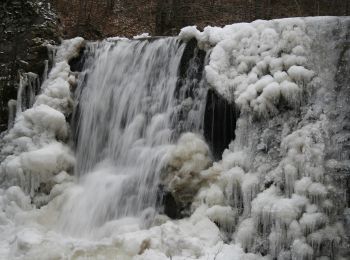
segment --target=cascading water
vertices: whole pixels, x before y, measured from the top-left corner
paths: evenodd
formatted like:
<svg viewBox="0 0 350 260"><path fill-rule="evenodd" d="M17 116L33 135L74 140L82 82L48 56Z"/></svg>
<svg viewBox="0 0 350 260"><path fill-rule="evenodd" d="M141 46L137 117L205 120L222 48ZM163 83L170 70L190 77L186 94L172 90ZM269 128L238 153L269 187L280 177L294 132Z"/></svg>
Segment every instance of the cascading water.
<svg viewBox="0 0 350 260"><path fill-rule="evenodd" d="M137 217L141 215L146 219L152 216L159 200L159 176L168 158L168 154L179 133L184 129L199 133L202 129L203 115L205 104L205 90L203 85L190 79L180 81L179 74L180 64L186 45L175 38L167 38L148 41L119 40L115 42L107 41L89 44L86 49L86 60L77 91L78 109L75 120L78 116L76 154L77 160L76 173L80 178L82 189L68 204L63 214L63 228L76 234L88 232L109 221L123 217ZM198 63L192 59L192 65L185 70L195 70L198 74ZM195 102L186 93L190 87L195 96ZM177 125L181 117L182 122L181 127Z"/></svg>

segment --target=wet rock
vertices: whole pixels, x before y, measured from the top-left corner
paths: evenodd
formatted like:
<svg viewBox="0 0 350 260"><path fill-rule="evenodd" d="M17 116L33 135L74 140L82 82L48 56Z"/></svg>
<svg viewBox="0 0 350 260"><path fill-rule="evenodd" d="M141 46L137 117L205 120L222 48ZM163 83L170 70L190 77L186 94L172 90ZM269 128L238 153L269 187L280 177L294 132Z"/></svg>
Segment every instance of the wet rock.
<svg viewBox="0 0 350 260"><path fill-rule="evenodd" d="M235 139L235 135L236 121L239 116L239 112L235 105L230 103L226 100L218 95L214 90L210 89L208 91L204 122L204 134L205 138L211 149L213 155L215 159L219 159L223 152L228 146L231 141Z"/></svg>
<svg viewBox="0 0 350 260"><path fill-rule="evenodd" d="M87 58L85 54L84 56L85 49L84 47L80 49L79 56L73 58L69 61L70 69L73 72L81 72L83 68L85 61L86 57Z"/></svg>
<svg viewBox="0 0 350 260"><path fill-rule="evenodd" d="M182 214L181 213L181 209L177 203L176 202L173 196L168 192L166 192L163 196L163 200L164 212L166 215L172 219L177 219L181 218Z"/></svg>

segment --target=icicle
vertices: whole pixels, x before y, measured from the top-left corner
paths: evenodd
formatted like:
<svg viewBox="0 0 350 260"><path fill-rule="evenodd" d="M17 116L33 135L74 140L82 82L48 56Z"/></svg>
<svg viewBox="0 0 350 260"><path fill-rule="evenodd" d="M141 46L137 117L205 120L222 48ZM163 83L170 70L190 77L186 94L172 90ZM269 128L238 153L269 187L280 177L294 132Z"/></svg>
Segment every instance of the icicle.
<svg viewBox="0 0 350 260"><path fill-rule="evenodd" d="M238 209L241 209L243 205L241 184L245 173L244 172L240 167L234 167L228 171L224 172L223 175L222 179L224 179L226 185L225 192L230 204L234 207Z"/></svg>
<svg viewBox="0 0 350 260"><path fill-rule="evenodd" d="M25 84L27 84L27 78L23 75L21 73L20 78L19 87L17 91L17 104L16 115L19 115L22 111L22 95L23 89Z"/></svg>
<svg viewBox="0 0 350 260"><path fill-rule="evenodd" d="M313 259L313 256L314 252L311 246L310 246L302 239L298 239L294 241L292 245L292 259L295 260L309 260Z"/></svg>
<svg viewBox="0 0 350 260"><path fill-rule="evenodd" d="M38 75L34 73L30 72L26 73L24 73L20 75L20 80L19 87L17 93L17 109L16 113L17 115L21 114L21 112L33 106L35 99L36 94L38 94L40 87L40 83Z"/></svg>
<svg viewBox="0 0 350 260"><path fill-rule="evenodd" d="M306 235L315 231L315 230L320 228L325 225L328 221L328 219L325 214L318 212L313 213L309 213L305 212L299 221L301 227L305 235Z"/></svg>
<svg viewBox="0 0 350 260"><path fill-rule="evenodd" d="M328 193L327 189L326 188L323 184L314 182L316 183L309 184L311 185L308 188L309 197L313 203L320 204L326 197Z"/></svg>
<svg viewBox="0 0 350 260"><path fill-rule="evenodd" d="M206 214L209 218L211 220L216 223L227 232L231 233L233 230L235 225L237 214L237 213L234 209L230 208L232 207L215 205L207 210Z"/></svg>
<svg viewBox="0 0 350 260"><path fill-rule="evenodd" d="M256 196L259 190L259 179L257 174L248 173L243 176L243 181L241 185L242 187L243 203L244 209L244 213L245 217L250 215L251 207L251 202Z"/></svg>
<svg viewBox="0 0 350 260"><path fill-rule="evenodd" d="M44 71L42 77L42 82L44 83L47 79L49 70L48 65L49 67L49 61L47 60L44 61L45 66Z"/></svg>
<svg viewBox="0 0 350 260"><path fill-rule="evenodd" d="M294 185L298 177L298 172L297 168L290 164L288 164L284 166L284 170L285 186L285 191L288 197L290 197L294 192Z"/></svg>
<svg viewBox="0 0 350 260"><path fill-rule="evenodd" d="M247 251L252 248L254 242L254 238L256 234L255 226L254 221L252 218L247 218L241 222L239 226L235 238L236 236L236 243L240 243L243 249Z"/></svg>
<svg viewBox="0 0 350 260"><path fill-rule="evenodd" d="M8 130L12 128L14 124L16 113L17 101L12 99L8 101L8 109L9 113L8 120Z"/></svg>
<svg viewBox="0 0 350 260"><path fill-rule="evenodd" d="M269 251L271 255L275 258L277 257L282 250L286 239L285 240L286 235L285 231L282 229L278 229L280 230L273 229L270 234L268 238L269 242Z"/></svg>

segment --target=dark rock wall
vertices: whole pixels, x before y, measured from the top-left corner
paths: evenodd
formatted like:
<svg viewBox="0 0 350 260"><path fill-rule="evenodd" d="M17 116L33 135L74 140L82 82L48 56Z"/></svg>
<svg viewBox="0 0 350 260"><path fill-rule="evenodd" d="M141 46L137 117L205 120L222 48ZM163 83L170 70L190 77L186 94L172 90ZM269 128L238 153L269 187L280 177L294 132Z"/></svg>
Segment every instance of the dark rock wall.
<svg viewBox="0 0 350 260"><path fill-rule="evenodd" d="M228 147L231 141L235 139L236 122L239 116L239 112L235 105L231 104L221 97L213 90L209 89L207 96L206 107L205 111L204 124L204 135L206 140L209 145L213 155L215 159L220 159L224 150Z"/></svg>
<svg viewBox="0 0 350 260"><path fill-rule="evenodd" d="M33 72L41 75L45 66L45 62L48 58L47 43L57 43L59 32L54 14L48 10L48 4L43 1L40 5L38 1L12 0L6 0L0 3L0 132L6 129L8 120L8 113L7 104L10 99L16 99L19 77L19 72Z"/></svg>

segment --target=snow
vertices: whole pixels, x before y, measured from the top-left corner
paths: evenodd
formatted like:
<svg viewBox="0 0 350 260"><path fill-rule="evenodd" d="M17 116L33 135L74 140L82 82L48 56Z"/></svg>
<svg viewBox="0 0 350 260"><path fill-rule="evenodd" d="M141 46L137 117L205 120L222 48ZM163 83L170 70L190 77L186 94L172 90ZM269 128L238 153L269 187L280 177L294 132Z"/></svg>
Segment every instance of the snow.
<svg viewBox="0 0 350 260"><path fill-rule="evenodd" d="M199 32L197 28L197 26L189 26L181 29L179 34L179 38L185 41L188 41L192 39L193 38L197 38L197 35Z"/></svg>
<svg viewBox="0 0 350 260"><path fill-rule="evenodd" d="M135 36L133 36L133 39L137 39L135 40L145 38L150 38L151 37L149 33L143 33Z"/></svg>

